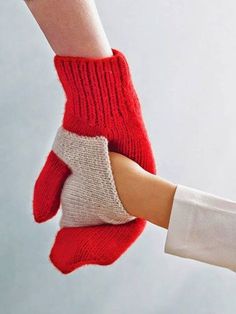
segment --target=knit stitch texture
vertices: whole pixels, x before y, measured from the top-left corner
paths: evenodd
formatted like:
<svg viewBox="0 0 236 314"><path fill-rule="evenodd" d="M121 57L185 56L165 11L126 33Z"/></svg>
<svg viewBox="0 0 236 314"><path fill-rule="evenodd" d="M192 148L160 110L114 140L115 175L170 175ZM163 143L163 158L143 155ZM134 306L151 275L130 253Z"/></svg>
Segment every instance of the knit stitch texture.
<svg viewBox="0 0 236 314"><path fill-rule="evenodd" d="M108 150L120 153L135 161L148 172L155 174L156 170L154 158L147 132L143 121L140 103L133 84L127 60L123 54L117 50L113 49L113 56L105 58L96 59L79 57L55 56L54 61L55 67L64 90L66 98L65 111L62 124L64 129L77 135L93 137L102 136L108 140ZM138 218L128 222L117 225L109 224L74 227L62 227L56 237L50 256L52 262L62 273L68 273L83 265L90 264L107 265L112 263L118 259L137 238L143 231L146 221ZM65 180L71 175L71 169L55 152L51 151L43 168L35 184L33 204L35 221L43 222L53 217L57 212L60 205L61 194Z"/></svg>
<svg viewBox="0 0 236 314"><path fill-rule="evenodd" d="M108 149L108 142L106 138L101 136L92 137L82 136L67 131L63 128L59 128L53 147L55 154L68 165L72 173L67 179L63 187L61 197L62 217L60 223L60 227L73 227L97 225L106 223L113 224L120 224L128 222L136 218L129 215L123 206L117 192L112 172Z"/></svg>

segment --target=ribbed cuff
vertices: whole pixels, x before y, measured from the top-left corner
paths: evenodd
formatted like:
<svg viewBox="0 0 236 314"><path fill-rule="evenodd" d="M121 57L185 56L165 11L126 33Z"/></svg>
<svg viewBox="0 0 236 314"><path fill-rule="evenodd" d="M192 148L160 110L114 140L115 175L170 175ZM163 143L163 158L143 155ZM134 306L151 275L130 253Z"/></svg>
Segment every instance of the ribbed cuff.
<svg viewBox="0 0 236 314"><path fill-rule="evenodd" d="M228 268L236 272L236 202L218 197L214 195L184 186L178 185L175 194L165 246L165 253L187 258L193 259L210 264Z"/></svg>
<svg viewBox="0 0 236 314"><path fill-rule="evenodd" d="M95 123L109 124L116 119L133 112L139 110L139 102L133 86L129 67L125 56L117 50L113 49L113 56L109 57L96 59L92 58L79 57L55 56L54 61L55 67L65 92L67 100L65 112L76 117L85 119L90 121L90 124Z"/></svg>

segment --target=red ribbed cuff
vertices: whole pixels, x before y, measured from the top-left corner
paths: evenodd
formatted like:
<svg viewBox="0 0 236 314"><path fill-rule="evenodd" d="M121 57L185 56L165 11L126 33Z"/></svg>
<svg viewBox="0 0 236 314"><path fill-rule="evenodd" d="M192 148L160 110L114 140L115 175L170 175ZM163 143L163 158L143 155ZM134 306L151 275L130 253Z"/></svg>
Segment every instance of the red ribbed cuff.
<svg viewBox="0 0 236 314"><path fill-rule="evenodd" d="M124 55L118 50L112 49L113 56L100 59L80 57L55 56L54 61L55 67L65 92L67 100L65 114L72 115L76 117L88 120L90 124L102 123L108 125L117 119L121 118L130 113L138 112L140 107L138 99L133 85L128 63Z"/></svg>

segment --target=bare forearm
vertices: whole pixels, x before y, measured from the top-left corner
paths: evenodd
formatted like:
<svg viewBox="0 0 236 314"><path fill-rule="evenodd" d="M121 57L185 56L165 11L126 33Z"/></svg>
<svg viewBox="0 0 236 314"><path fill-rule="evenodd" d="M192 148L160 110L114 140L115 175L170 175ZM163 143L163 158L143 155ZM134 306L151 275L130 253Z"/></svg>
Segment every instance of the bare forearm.
<svg viewBox="0 0 236 314"><path fill-rule="evenodd" d="M133 161L122 155L110 151L110 156L113 173L118 193L126 210L133 216L145 219L152 223L164 228L168 229L175 191L176 191L177 185L164 179L159 176L151 174L146 171Z"/></svg>
<svg viewBox="0 0 236 314"><path fill-rule="evenodd" d="M91 57L97 58L111 56L112 54L111 48L101 23L95 4L93 0L27 0L26 3L43 32L52 48L56 54L61 55Z"/></svg>
<svg viewBox="0 0 236 314"><path fill-rule="evenodd" d="M26 3L48 40L52 48L56 54L62 55L92 57L97 58L111 56L112 52L97 12L95 4L93 0L28 0ZM145 219L164 228L168 228L173 199L176 188L176 185L161 178L150 174L141 169L141 167L135 169L134 162L131 166L131 160L116 156L111 160L115 167L113 169L117 187L125 207L131 215Z"/></svg>

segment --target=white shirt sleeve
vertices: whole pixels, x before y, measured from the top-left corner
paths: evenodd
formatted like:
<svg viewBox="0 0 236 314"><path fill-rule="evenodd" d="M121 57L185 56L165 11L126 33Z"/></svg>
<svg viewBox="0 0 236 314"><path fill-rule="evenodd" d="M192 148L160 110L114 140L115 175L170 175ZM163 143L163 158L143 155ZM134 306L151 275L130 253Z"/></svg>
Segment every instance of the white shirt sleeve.
<svg viewBox="0 0 236 314"><path fill-rule="evenodd" d="M236 202L226 199L204 192L191 188L182 185L178 185L175 193L165 245L164 251L169 254L192 259L218 266L225 267L236 272Z"/></svg>

